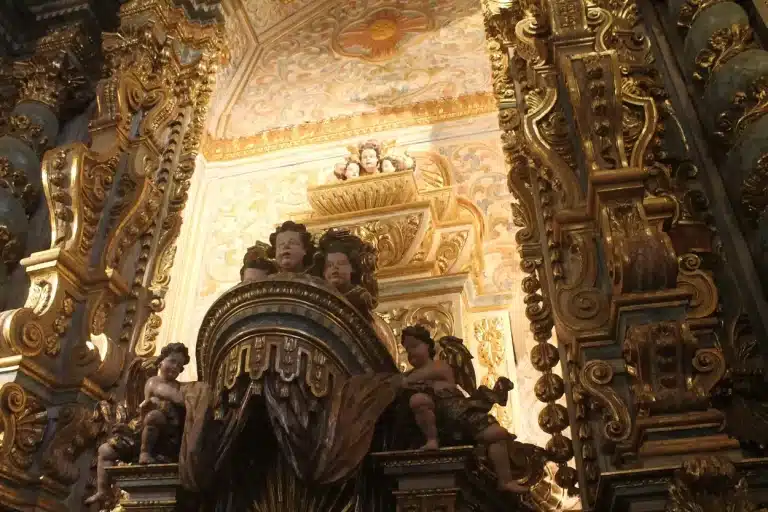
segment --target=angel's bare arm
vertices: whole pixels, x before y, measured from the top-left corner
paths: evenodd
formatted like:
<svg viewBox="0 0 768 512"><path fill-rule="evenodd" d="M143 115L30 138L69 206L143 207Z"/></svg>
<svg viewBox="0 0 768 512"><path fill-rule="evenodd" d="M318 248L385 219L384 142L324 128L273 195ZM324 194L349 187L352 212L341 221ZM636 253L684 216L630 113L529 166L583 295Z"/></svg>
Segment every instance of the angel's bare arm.
<svg viewBox="0 0 768 512"><path fill-rule="evenodd" d="M139 405L142 409L148 405L150 401L154 394L154 381L157 379L154 377L150 377L146 382L144 388L144 401Z"/></svg>
<svg viewBox="0 0 768 512"><path fill-rule="evenodd" d="M449 365L439 360L434 360L432 363L421 368L414 369L406 378L406 382L409 383L424 381L442 381L452 383L454 379L453 376L453 370Z"/></svg>

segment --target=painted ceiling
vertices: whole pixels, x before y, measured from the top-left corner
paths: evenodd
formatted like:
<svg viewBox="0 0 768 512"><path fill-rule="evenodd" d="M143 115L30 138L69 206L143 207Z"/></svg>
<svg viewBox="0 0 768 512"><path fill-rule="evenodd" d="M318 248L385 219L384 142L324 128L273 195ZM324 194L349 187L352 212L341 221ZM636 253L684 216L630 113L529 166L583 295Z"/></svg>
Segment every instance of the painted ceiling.
<svg viewBox="0 0 768 512"><path fill-rule="evenodd" d="M252 138L268 132L314 123L327 124L339 119L373 114L425 103L489 93L492 88L479 0L229 0L225 3L230 52L228 64L220 71L214 103L209 118L208 139L216 141Z"/></svg>

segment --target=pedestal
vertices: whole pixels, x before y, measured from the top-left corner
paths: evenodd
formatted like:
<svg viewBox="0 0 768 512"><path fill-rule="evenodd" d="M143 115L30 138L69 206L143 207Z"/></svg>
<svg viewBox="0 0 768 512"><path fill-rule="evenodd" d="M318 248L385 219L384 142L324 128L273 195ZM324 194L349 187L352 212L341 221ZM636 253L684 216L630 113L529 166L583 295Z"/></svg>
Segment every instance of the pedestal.
<svg viewBox="0 0 768 512"><path fill-rule="evenodd" d="M474 450L471 446L446 447L432 452L407 450L371 454L383 474L395 480L394 496L397 504L397 512L458 512L458 498L468 460Z"/></svg>
<svg viewBox="0 0 768 512"><path fill-rule="evenodd" d="M177 492L180 487L178 464L153 464L151 465L125 465L108 468L107 472L111 480L125 493L119 503L125 511L146 512L175 511L177 501Z"/></svg>

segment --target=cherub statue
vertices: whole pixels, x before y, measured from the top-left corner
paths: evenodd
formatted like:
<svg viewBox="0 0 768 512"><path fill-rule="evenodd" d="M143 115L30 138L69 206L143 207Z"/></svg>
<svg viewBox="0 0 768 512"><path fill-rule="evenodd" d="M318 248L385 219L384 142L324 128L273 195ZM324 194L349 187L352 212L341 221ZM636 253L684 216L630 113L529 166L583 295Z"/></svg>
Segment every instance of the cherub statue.
<svg viewBox="0 0 768 512"><path fill-rule="evenodd" d="M169 461L178 459L185 418L185 399L177 378L191 358L187 348L183 343L171 343L163 348L157 357L148 360L136 359L128 369L128 386L125 412L118 413L118 422L113 426L109 438L98 448L97 477L97 492L86 500L86 504L102 503L110 497L110 484L106 470L118 461L131 462L137 459L140 464L148 464L160 461ZM137 405L137 399L141 394L138 387L143 387L143 401Z"/></svg>
<svg viewBox="0 0 768 512"><path fill-rule="evenodd" d="M475 389L475 378L471 363L472 356L458 337L444 337L436 343L425 327L417 325L406 327L402 332L402 343L413 369L405 374L403 384L406 391L410 392L409 404L418 425L426 439L423 450L435 450L439 448L439 430L446 429L459 431L487 448L488 456L495 472L500 490L518 493L527 492L527 488L515 481L510 461L509 447L515 438L488 413L495 403L505 404L508 392L512 389L512 383L506 378L499 379L493 391L485 386ZM442 349L440 357L436 357L437 353L436 344ZM437 417L444 423L438 424Z"/></svg>
<svg viewBox="0 0 768 512"><path fill-rule="evenodd" d="M296 223L292 221L286 221L270 235L270 247L266 257L274 259L279 272L304 273L312 266L315 248L312 238L305 225Z"/></svg>
<svg viewBox="0 0 768 512"><path fill-rule="evenodd" d="M350 154L343 163L338 163L334 168L334 175L337 179L342 181L362 176L369 176L373 174L415 170L415 160L406 152L394 152L395 141L383 141L369 140L349 147L348 148Z"/></svg>
<svg viewBox="0 0 768 512"><path fill-rule="evenodd" d="M327 282L341 293L368 318L372 320L372 312L378 304L378 286L374 275L376 267L376 253L373 247L345 229L331 228L319 240L313 274L323 277Z"/></svg>
<svg viewBox="0 0 768 512"><path fill-rule="evenodd" d="M345 179L350 179L359 177L361 173L361 167L359 163L351 161L346 164L345 169Z"/></svg>
<svg viewBox="0 0 768 512"><path fill-rule="evenodd" d="M396 172L404 169L403 163L398 158L390 156L386 156L381 159L381 172L384 173Z"/></svg>
<svg viewBox="0 0 768 512"><path fill-rule="evenodd" d="M363 143L359 146L359 158L361 169L361 174L370 175L378 173L380 170L379 166L381 154L381 146L376 140L370 140Z"/></svg>
<svg viewBox="0 0 768 512"><path fill-rule="evenodd" d="M272 259L268 257L270 246L263 242L257 240L256 244L248 249L243 259L243 265L240 272L240 276L241 282L249 282L263 280L269 275L277 272L277 267Z"/></svg>

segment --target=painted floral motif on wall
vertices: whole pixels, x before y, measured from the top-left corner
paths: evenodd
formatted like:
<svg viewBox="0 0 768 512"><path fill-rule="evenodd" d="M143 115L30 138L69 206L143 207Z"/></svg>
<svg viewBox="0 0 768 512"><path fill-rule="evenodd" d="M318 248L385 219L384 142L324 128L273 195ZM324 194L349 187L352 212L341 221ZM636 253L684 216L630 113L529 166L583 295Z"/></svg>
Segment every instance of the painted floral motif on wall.
<svg viewBox="0 0 768 512"><path fill-rule="evenodd" d="M235 11L230 3L224 3L225 13L225 32L227 47L227 51L220 65L216 79L217 87L211 106L211 117L217 117L221 113L231 92L229 86L234 75L238 68L243 62L250 48L255 46L248 23L243 14Z"/></svg>
<svg viewBox="0 0 768 512"><path fill-rule="evenodd" d="M479 4L474 0L458 0L454 2L408 2L408 10L397 9L399 18L395 19L389 0L373 0L366 2L342 2L312 13L312 17L283 30L281 37L263 43L242 86L230 101L227 84L219 84L228 103L220 122L212 115L209 126L216 139L244 137L272 129L369 112L383 108L488 91L491 87L489 62L486 54L482 17ZM396 31L400 39L393 57L376 63L363 59L366 53L389 52ZM427 21L436 28L420 34L412 34ZM369 18L367 13L383 13L380 18ZM277 7L280 2L263 2ZM358 30L355 20L363 20ZM364 26L368 35L363 37Z"/></svg>
<svg viewBox="0 0 768 512"><path fill-rule="evenodd" d="M206 253L201 284L197 291L200 297L208 297L237 283L242 255L247 247L268 235L276 224L292 214L310 210L306 194L307 187L327 181L329 171L340 161L337 156L310 160L302 163L251 174L240 172L235 176L217 181L217 189L206 202L218 206L206 228L206 240L212 240L213 250ZM481 282L482 292L488 294L516 292L520 289L519 260L514 239L516 228L512 223L510 205L514 198L507 190L503 156L498 130L487 130L497 122L493 114L480 122L478 127L467 126L467 135L443 138L439 124L431 129L434 141L396 148L396 153L413 155L418 172L431 176L430 169L434 164L429 155L434 155L446 162L459 195L468 198L482 212L485 226L483 254L484 258L484 275ZM364 140L350 144L341 142L340 147L360 147ZM397 137L382 137L381 140L391 140Z"/></svg>
<svg viewBox="0 0 768 512"><path fill-rule="evenodd" d="M257 35L261 37L267 34L269 30L284 22L289 21L303 10L311 9L313 4L317 5L321 5L325 3L317 0L239 0L243 5L253 28Z"/></svg>

